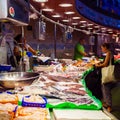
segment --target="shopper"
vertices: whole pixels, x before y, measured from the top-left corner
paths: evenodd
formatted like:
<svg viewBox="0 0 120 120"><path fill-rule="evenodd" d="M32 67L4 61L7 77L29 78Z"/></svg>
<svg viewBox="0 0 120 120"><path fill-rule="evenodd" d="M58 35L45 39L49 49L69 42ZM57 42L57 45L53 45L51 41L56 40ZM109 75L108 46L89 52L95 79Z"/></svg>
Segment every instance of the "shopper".
<svg viewBox="0 0 120 120"><path fill-rule="evenodd" d="M84 46L85 42L84 38L79 39L79 42L75 45L74 52L74 60L80 60L85 56L87 56L87 52L86 54Z"/></svg>
<svg viewBox="0 0 120 120"><path fill-rule="evenodd" d="M103 99L102 103L103 101L103 105L106 109L107 107L107 109L110 113L112 109L111 110L112 105L112 101L111 90L114 86L116 84L112 82L108 82L110 83L102 84L102 89ZM104 61L101 63L99 63L94 66L99 67L101 67L99 68L105 67L109 65L110 60L111 60L113 65L114 63L114 58L113 54L110 49L110 44L109 43L105 43L101 45L102 52L106 54Z"/></svg>

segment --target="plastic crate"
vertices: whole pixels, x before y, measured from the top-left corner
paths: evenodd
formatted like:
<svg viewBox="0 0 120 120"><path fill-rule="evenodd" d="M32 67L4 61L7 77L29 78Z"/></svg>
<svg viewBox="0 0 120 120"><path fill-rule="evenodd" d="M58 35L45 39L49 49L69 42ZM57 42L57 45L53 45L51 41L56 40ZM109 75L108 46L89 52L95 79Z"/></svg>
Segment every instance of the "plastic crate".
<svg viewBox="0 0 120 120"><path fill-rule="evenodd" d="M22 106L29 107L38 107L45 108L47 103L47 99L44 97L42 97L42 98L44 102L45 103L41 103L31 102L26 102L24 99L25 97L28 98L31 96L25 96L24 98L23 96L22 102Z"/></svg>
<svg viewBox="0 0 120 120"><path fill-rule="evenodd" d="M10 71L11 69L11 65L0 65L0 71Z"/></svg>

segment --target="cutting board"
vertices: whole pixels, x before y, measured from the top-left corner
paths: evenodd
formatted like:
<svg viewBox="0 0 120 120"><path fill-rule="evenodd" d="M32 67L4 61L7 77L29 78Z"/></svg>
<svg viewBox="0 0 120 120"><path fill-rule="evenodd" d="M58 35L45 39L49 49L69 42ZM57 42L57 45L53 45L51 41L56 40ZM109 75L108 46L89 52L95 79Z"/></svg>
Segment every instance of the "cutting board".
<svg viewBox="0 0 120 120"><path fill-rule="evenodd" d="M110 120L112 119L105 114L105 113L100 110L83 110L73 109L75 110L71 109L73 110L69 109L70 110L66 109L68 110L53 109L53 113L55 117L55 120Z"/></svg>

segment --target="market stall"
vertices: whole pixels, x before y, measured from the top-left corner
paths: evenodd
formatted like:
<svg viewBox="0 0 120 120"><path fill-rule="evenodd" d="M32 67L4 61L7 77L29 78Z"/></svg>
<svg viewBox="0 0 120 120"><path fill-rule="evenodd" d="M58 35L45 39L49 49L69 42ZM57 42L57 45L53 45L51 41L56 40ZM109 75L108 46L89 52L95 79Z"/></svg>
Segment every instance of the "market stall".
<svg viewBox="0 0 120 120"><path fill-rule="evenodd" d="M85 81L85 77L89 72L93 70L93 64L99 62L95 59L91 58L84 58L83 60L77 61L70 59L55 59L57 54L56 50L57 48L57 25L61 26L63 29L65 37L64 42L65 43L62 47L66 48L67 44L72 43L72 34L73 30L80 31L86 34L90 34L91 31L73 28L67 24L67 26L58 22L54 21L47 17L42 14L42 12L38 12L34 7L29 4L28 0L19 0L18 3L14 0L15 1L9 1L5 0L0 2L2 9L0 9L1 13L5 13L0 15L0 20L2 20L2 38L0 38L2 42L0 52L5 52L0 59L0 64L2 60L5 65L0 65L1 68L0 71L0 120L81 120L85 119L100 120L104 119L107 120L116 120L116 118L109 113L103 109L101 101L95 97L92 93L87 87ZM37 17L40 17L38 22L39 32L37 30L37 36L39 40L45 40L45 30L46 24L40 19L44 19L49 22L54 23L54 42L53 49L52 53L50 57L40 56L38 54L27 59L28 64L26 64L23 48L22 49L22 64L19 65L19 72L13 72L10 65L6 65L7 60L6 55L6 43L7 43L10 48L9 38L7 42L3 41L10 37L10 39L13 43L13 31L9 31L8 26L4 24L4 20L10 21L16 25L19 25L22 29L21 28L22 34L22 39L24 36L24 30L23 26L28 25L29 13L32 10ZM30 64L32 69L24 69L25 66ZM22 12L20 15L26 14L23 16L16 16L18 12ZM91 42L91 48L95 44L93 39ZM11 5L19 5L16 7L11 7ZM22 20L18 18L25 18ZM43 34L41 36L41 29ZM31 62L28 60L34 60ZM88 25L89 30L91 29ZM39 54L39 48L38 51Z"/></svg>
<svg viewBox="0 0 120 120"><path fill-rule="evenodd" d="M101 101L94 97L90 91L86 88L84 78L83 76L87 74L91 70L91 66L93 62L91 63L87 63L83 61L75 62L77 61L70 61L72 62L68 64L57 62L57 64L55 65L44 66L38 65L40 66L34 67L34 72L40 73L39 74L39 78L35 78L32 84L27 85L23 86L19 86L19 83L11 89L1 89L4 91L0 93L1 99L0 103L1 109L1 114L4 119L4 115L5 116L10 118L7 120L27 120L30 118L36 120L39 118L39 120L52 120L69 119L73 120L88 119L97 119L102 120L103 118L107 120L113 120L113 115L112 117L103 112L102 107ZM13 106L10 110L8 105ZM3 110L3 106L8 106L6 107ZM21 75L21 79L22 81L22 77ZM4 112L7 111L7 113ZM100 117L97 116L99 115Z"/></svg>

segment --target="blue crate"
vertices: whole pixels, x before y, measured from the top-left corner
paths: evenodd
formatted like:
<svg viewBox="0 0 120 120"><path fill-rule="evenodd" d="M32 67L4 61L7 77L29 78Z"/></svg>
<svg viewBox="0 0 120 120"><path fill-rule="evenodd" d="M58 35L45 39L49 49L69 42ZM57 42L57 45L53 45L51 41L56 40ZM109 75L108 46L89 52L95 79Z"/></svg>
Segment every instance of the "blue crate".
<svg viewBox="0 0 120 120"><path fill-rule="evenodd" d="M0 71L10 71L11 69L11 65L0 65Z"/></svg>
<svg viewBox="0 0 120 120"><path fill-rule="evenodd" d="M47 103L47 99L44 97L42 97L42 98L44 102L45 103L41 103L29 102L24 101L24 99L25 97L28 98L31 96L26 96L24 97L23 96L22 102L22 106L27 107L38 107L45 108Z"/></svg>

